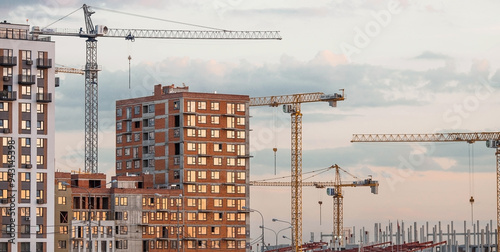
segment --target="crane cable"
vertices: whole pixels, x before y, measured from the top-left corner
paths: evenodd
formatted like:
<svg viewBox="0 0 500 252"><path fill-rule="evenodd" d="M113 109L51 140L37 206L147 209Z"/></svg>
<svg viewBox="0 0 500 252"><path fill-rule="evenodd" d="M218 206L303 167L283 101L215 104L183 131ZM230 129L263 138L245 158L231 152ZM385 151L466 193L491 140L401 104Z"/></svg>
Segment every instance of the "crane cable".
<svg viewBox="0 0 500 252"><path fill-rule="evenodd" d="M155 20L185 25L196 27L209 29L223 31L228 31L224 29L211 27L207 26L199 25L188 23L176 21L165 19L153 17L142 15L130 13L114 10L106 9L98 7L92 6L90 6L94 9L96 9L111 12L138 17Z"/></svg>
<svg viewBox="0 0 500 252"><path fill-rule="evenodd" d="M303 175L313 173L318 172L320 173L312 175L309 177L307 177L302 180L305 180L314 177L330 170L334 168L332 167L328 167L326 168L315 170L308 172L303 173ZM253 182L262 182L274 180L288 178L292 176L281 176L283 177L270 178L268 179L256 180Z"/></svg>
<svg viewBox="0 0 500 252"><path fill-rule="evenodd" d="M474 200L473 194L474 196L474 150L472 142L470 145L469 143L469 189L470 197L469 201L471 205L471 222L473 226L474 224L474 210L473 206Z"/></svg>
<svg viewBox="0 0 500 252"><path fill-rule="evenodd" d="M84 7L81 7L64 16L60 18L46 26L42 28L42 30L45 29L54 24L71 15L83 8Z"/></svg>

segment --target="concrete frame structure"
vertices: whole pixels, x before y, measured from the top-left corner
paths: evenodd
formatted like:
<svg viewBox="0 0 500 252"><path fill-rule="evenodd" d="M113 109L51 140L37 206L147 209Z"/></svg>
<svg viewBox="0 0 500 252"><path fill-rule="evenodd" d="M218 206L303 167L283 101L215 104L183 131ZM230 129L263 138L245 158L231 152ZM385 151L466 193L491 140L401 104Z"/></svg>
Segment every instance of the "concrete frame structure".
<svg viewBox="0 0 500 252"><path fill-rule="evenodd" d="M40 38L29 35L29 25L11 24L4 21L0 25L0 74L2 72L0 96L0 133L2 148L2 163L0 167L0 206L2 210L1 224L3 229L0 238L0 251L54 251L54 195L54 141L55 106L52 100L52 95L55 91L55 69L51 66L55 56L55 43L48 38Z"/></svg>

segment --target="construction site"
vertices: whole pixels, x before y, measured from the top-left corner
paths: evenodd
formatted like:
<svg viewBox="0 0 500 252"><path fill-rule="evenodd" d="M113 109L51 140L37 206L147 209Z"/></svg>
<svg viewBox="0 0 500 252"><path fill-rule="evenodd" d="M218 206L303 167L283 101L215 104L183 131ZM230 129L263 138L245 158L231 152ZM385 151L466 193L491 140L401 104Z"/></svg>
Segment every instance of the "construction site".
<svg viewBox="0 0 500 252"><path fill-rule="evenodd" d="M379 96L396 103L384 110L358 87L331 79L329 85L292 82L302 66L311 80L319 80L347 64L352 52L361 53L360 38L370 44L378 35L373 32L374 24L383 28L399 13L393 5L372 14L374 22L368 22L365 30L355 29L354 43L346 57L323 51L305 64L283 55L280 63L288 66L284 74L275 76L265 65L252 66L254 72L246 76L240 68L209 60L203 63L184 58L170 58L154 66L146 57L162 57L164 47L186 47L169 41L190 41L192 48L207 46L206 53L231 54L238 50L251 59L251 48L282 47L279 43L290 33L276 30L230 30L177 21L85 4L46 26L0 22L0 69L3 73L0 101L0 123L3 154L0 206L4 209L1 221L0 251L81 251L98 252L215 251L258 252L340 251L353 252L481 252L500 251L500 132L476 129L476 124L469 123L479 114L479 106L487 106L495 88L481 79L473 96L466 96L463 103L449 103L452 109L441 111L437 104L415 106L410 95L392 94ZM95 22L103 13L127 16L121 20L148 19L143 23L135 23L128 28L115 28ZM126 68L111 72L98 63L124 53L106 43L120 47L127 42ZM196 83L197 71L208 84L168 84L184 67L196 69L191 80ZM194 26L198 29L141 29L136 25L159 21L181 26ZM59 53L56 65L55 55L58 49L75 51L83 68L70 63L75 59ZM239 7L237 3L218 3L218 15ZM247 80L246 84L225 83L224 74ZM427 117L445 120L442 127L425 125ZM273 88L272 82L282 78L295 85ZM154 39L148 47L140 43L133 52L130 43ZM74 13L83 13L83 26L77 28ZM150 55L143 53L146 47L161 48ZM482 62L472 73L483 73L486 63ZM99 117L103 103L112 108L104 108L104 124ZM131 64L136 57L144 57L139 65ZM378 82L392 83L388 76ZM357 80L366 85L370 77ZM264 72L262 79L254 77L260 71ZM103 42L106 50L97 52ZM254 63L240 62L245 67ZM254 88L249 83L260 81ZM483 145L475 150L476 143Z"/></svg>

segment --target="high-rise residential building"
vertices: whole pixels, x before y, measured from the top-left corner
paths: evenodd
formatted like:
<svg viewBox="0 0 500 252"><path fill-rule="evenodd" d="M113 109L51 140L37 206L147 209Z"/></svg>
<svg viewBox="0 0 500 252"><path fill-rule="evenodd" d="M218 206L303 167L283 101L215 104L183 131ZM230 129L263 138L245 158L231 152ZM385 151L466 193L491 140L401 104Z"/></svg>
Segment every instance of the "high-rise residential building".
<svg viewBox="0 0 500 252"><path fill-rule="evenodd" d="M151 96L116 101L116 175L137 174L151 174L156 188L180 189L182 196L182 210L185 216L182 220L183 228L180 241L183 248L188 251L202 247L205 251L227 249L233 251L245 251L249 237L248 232L249 228L248 213L245 208L249 201L249 157L248 150L249 116L248 111L249 97L245 95L237 95L189 92L188 87L181 87L156 85ZM151 230L154 235L159 235L157 230ZM156 249L155 245L150 245L150 250Z"/></svg>
<svg viewBox="0 0 500 252"><path fill-rule="evenodd" d="M0 96L0 133L2 148L2 163L0 169L0 194L1 222L0 251L54 251L54 193L54 125L54 104L52 100L52 95L55 91L55 71L52 65L55 54L55 44L48 38L34 37L29 34L29 25L11 24L4 21L0 25L0 70L2 74Z"/></svg>

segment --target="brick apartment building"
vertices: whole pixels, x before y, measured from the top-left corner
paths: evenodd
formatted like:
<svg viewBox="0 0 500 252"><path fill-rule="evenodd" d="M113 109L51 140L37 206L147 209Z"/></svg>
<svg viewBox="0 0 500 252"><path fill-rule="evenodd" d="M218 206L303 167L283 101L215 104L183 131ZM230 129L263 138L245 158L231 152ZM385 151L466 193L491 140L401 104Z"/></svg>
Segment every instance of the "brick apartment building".
<svg viewBox="0 0 500 252"><path fill-rule="evenodd" d="M54 122L55 112L51 94L55 92L55 71L52 65L55 54L55 44L48 39L29 35L29 25L11 24L4 21L0 25L0 72L2 76L0 80L0 133L2 148L2 163L0 167L0 200L1 216L0 220L2 231L0 235L0 251L19 251L23 252L32 251L54 251L54 222L52 216L54 216L54 155Z"/></svg>
<svg viewBox="0 0 500 252"><path fill-rule="evenodd" d="M249 201L248 183L249 179L249 146L248 135L249 131L248 96L210 93L201 93L189 92L188 87L180 87L156 85L152 96L116 101L116 175L137 174L151 174L155 188L179 189L182 197L183 228L181 238L182 247L187 251L202 248L206 251L226 249L233 251L245 251L249 237L248 212L243 208ZM157 248L150 244L150 249Z"/></svg>

